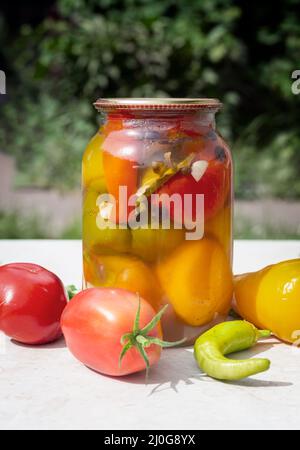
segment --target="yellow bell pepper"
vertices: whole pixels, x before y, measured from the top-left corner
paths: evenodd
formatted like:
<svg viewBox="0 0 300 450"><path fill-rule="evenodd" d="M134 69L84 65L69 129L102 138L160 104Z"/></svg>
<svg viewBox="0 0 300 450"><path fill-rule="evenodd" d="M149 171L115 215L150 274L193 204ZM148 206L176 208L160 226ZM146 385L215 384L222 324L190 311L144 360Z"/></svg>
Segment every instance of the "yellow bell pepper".
<svg viewBox="0 0 300 450"><path fill-rule="evenodd" d="M155 275L151 269L139 259L135 257L124 255L102 255L84 254L84 271L86 287L107 287L122 288L137 293L151 304L155 310L159 310L163 303L163 295L158 281Z"/></svg>
<svg viewBox="0 0 300 450"><path fill-rule="evenodd" d="M230 261L232 261L233 254L232 239L232 208L228 206L220 210L220 212L217 215L205 223L205 236L215 238L222 246Z"/></svg>
<svg viewBox="0 0 300 450"><path fill-rule="evenodd" d="M258 327L270 329L277 337L284 341L292 343L300 339L300 259L285 261L275 265L270 266L258 272L242 275L235 278L235 299L237 312L246 320L250 321Z"/></svg>
<svg viewBox="0 0 300 450"><path fill-rule="evenodd" d="M174 309L178 317L185 323L192 326L200 326L205 325L212 321L218 313L224 315L228 313L232 299L233 287L233 280L232 273L229 261L224 251L218 242L212 239L207 238L197 241L189 241L185 242L168 258L160 263L157 267L157 272L161 285Z"/></svg>
<svg viewBox="0 0 300 450"><path fill-rule="evenodd" d="M104 177L103 159L103 155L102 146L104 139L104 137L100 130L91 140L88 145L86 149L83 157L82 176L82 182L84 189L88 188L96 190L101 193L106 192L106 185Z"/></svg>

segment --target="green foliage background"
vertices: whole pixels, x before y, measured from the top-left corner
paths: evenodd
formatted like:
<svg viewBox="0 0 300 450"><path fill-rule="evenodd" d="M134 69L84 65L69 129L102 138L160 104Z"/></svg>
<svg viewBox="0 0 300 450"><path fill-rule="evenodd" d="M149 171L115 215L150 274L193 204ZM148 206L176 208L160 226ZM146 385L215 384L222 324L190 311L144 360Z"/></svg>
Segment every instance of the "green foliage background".
<svg viewBox="0 0 300 450"><path fill-rule="evenodd" d="M17 36L12 36L4 21L0 21L0 37L3 56L7 66L9 101L0 109L0 149L16 155L19 167L19 183L70 188L80 183L80 158L87 141L96 129L98 118L90 103L98 97L134 96L219 97L226 106L218 118L219 128L233 147L236 164L236 190L238 197L253 198L263 195L290 198L300 197L300 97L291 93L291 73L300 67L300 0L279 0L275 2L252 2L228 0L65 0L57 0L46 18L36 26L23 25Z"/></svg>

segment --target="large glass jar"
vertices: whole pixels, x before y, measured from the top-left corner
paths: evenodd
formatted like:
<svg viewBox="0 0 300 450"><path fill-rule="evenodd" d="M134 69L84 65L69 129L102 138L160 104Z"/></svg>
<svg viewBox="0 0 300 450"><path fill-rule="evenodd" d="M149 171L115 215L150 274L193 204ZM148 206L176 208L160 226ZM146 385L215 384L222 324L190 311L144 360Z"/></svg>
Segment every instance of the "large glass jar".
<svg viewBox="0 0 300 450"><path fill-rule="evenodd" d="M186 337L189 344L203 331L224 319L228 313L232 297L232 160L228 147L215 128L215 114L222 106L217 99L100 99L94 104L103 115L103 122L99 130L89 143L83 158L83 227L84 287L113 287L131 290L147 300L158 311L164 304L170 304L162 322L164 339L174 341Z"/></svg>

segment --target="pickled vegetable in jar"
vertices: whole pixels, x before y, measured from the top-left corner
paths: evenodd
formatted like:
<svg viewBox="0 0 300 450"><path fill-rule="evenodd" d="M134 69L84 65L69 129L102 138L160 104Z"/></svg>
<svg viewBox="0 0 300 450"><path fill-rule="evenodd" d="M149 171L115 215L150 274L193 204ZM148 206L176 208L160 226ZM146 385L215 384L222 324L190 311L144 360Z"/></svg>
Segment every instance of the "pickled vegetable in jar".
<svg viewBox="0 0 300 450"><path fill-rule="evenodd" d="M233 199L232 160L229 148L216 130L215 117L221 106L220 101L212 99L99 99L95 104L103 119L99 130L88 145L83 158L83 237L84 287L113 287L127 289L140 295L158 310L166 304L170 304L162 322L164 339L175 342L185 337L191 344L201 333L224 319L230 308L233 287L232 276L232 205Z"/></svg>

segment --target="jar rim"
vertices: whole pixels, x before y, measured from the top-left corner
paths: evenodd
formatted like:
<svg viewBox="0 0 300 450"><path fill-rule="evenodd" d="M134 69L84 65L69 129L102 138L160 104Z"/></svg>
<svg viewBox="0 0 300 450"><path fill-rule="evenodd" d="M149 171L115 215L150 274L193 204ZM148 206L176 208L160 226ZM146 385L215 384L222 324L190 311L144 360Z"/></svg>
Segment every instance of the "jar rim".
<svg viewBox="0 0 300 450"><path fill-rule="evenodd" d="M186 111L184 112L202 110L216 112L220 110L223 104L218 99L212 98L99 98L94 104L94 106L98 111L109 112L124 110L129 111L127 110L164 111Z"/></svg>

